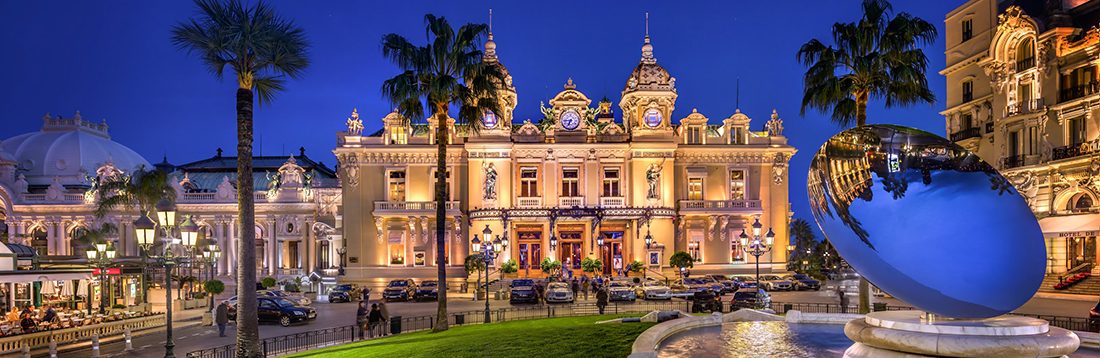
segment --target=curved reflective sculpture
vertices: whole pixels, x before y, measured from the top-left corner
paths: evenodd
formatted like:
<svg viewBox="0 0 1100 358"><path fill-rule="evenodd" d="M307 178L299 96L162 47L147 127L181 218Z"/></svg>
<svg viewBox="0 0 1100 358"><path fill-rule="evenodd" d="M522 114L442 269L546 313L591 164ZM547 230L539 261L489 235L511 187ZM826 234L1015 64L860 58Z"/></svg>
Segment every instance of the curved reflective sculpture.
<svg viewBox="0 0 1100 358"><path fill-rule="evenodd" d="M988 318L1011 312L1031 298L1043 280L1046 254L1042 232L1025 200L1007 179L973 153L937 135L906 127L886 125L869 125L846 130L829 139L811 161L808 180L808 193L813 215L827 238L846 261L871 282L886 292L925 311L956 318Z"/></svg>

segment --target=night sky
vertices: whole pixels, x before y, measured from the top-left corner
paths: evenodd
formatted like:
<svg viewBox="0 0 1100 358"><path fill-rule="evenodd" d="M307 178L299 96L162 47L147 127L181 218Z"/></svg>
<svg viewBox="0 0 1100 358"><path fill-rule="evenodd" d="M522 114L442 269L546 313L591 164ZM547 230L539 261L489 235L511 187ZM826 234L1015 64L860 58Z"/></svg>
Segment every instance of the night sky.
<svg viewBox="0 0 1100 358"><path fill-rule="evenodd" d="M811 220L804 184L811 153L840 128L828 121L828 115L814 112L799 115L804 67L794 61L797 47L814 37L830 42L830 26L837 21L853 21L860 16L859 1L717 1L695 2L661 1L499 1L273 2L279 13L304 28L311 43L312 64L302 79L291 81L271 105L258 108L255 115L256 154L289 155L304 145L307 154L332 166L336 132L341 131L352 108L358 108L369 133L381 127L380 118L392 109L379 93L382 81L398 73L381 55L380 40L385 33L400 33L419 45L424 43L423 14L443 15L454 24L488 21L487 10L492 7L494 32L500 59L510 70L519 94L516 120L540 118L538 104L553 97L569 77L594 101L607 95L616 105L628 75L639 60L644 30L644 12L650 12L650 31L657 60L677 79L678 101L673 118L678 121L696 108L716 125L736 110L736 82L740 79L740 109L753 119L753 130L760 130L774 107L785 121L785 133L800 152L791 159L790 192L795 216ZM196 14L191 1L4 1L0 2L0 40L5 47L0 74L0 139L38 130L44 113L69 117L78 109L86 119L107 119L113 139L129 146L155 164L166 154L171 163L180 164L213 156L217 147L235 153L235 80L216 80L195 57L175 48L168 39L171 26ZM937 72L944 67L943 18L962 1L894 1L895 11L906 11L938 26L941 39L924 50L929 58L929 85L938 98L937 104L885 110L880 101L869 104L869 122L914 126L944 136L944 120L937 113L944 108L945 80Z"/></svg>

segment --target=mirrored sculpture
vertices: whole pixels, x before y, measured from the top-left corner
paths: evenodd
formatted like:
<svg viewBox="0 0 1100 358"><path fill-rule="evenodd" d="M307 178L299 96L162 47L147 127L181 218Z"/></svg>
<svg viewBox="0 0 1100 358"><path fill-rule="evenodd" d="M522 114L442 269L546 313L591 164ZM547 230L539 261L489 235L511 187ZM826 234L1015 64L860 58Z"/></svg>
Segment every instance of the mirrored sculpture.
<svg viewBox="0 0 1100 358"><path fill-rule="evenodd" d="M1031 298L1043 280L1046 254L1042 232L1026 201L1006 178L975 154L937 135L906 127L887 125L869 125L846 130L829 139L814 156L809 169L808 193L813 215L827 238L845 260L872 283L884 291L924 311L955 318L988 318L1011 312Z"/></svg>

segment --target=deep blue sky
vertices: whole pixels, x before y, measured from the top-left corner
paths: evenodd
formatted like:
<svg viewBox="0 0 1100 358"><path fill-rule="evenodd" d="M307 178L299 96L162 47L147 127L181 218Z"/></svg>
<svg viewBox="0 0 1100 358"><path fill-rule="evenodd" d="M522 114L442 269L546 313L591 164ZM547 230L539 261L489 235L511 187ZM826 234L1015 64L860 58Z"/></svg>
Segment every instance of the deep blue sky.
<svg viewBox="0 0 1100 358"><path fill-rule="evenodd" d="M859 1L725 1L688 2L648 1L498 1L274 2L279 12L307 30L313 64L301 80L291 81L272 105L256 109L257 153L268 155L290 154L303 145L309 155L332 165L335 137L353 107L357 107L371 133L391 107L379 95L380 82L396 74L396 68L381 58L380 37L393 31L423 43L423 15L428 12L447 17L454 24L486 21L489 7L494 11L494 32L500 58L511 71L520 96L516 119L538 118L538 103L552 98L570 76L590 98L610 97L616 104L627 76L639 60L644 28L644 12L650 12L650 31L659 63L676 76L679 96L674 119L680 119L696 108L717 124L735 110L735 82L741 78L740 106L758 130L774 107L785 120L786 134L800 151L792 160L790 191L795 216L811 219L805 192L805 175L811 155L838 128L819 112L799 116L803 67L794 60L797 48L811 38L829 39L832 23L859 18ZM40 129L43 113L70 115L78 109L85 118L107 119L114 139L130 147L155 163L165 154L175 164L211 157L218 147L235 152L234 82L216 80L195 58L170 45L169 27L195 14L191 1L120 1L0 1L0 41L7 50L0 58L0 139ZM936 72L944 67L943 17L962 1L909 1L894 1L895 10L909 12L938 26L941 39L925 50L930 60L929 83L939 100L936 104L886 110L877 102L870 103L870 122L911 125L943 136L944 79Z"/></svg>

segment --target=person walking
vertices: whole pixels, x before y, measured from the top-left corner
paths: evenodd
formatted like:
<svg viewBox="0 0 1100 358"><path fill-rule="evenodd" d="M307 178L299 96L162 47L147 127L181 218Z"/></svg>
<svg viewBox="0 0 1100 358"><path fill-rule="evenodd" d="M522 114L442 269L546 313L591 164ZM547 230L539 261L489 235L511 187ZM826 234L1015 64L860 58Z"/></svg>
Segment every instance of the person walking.
<svg viewBox="0 0 1100 358"><path fill-rule="evenodd" d="M836 293L840 302L840 309L841 313L847 313L848 309L849 299L846 294L842 289L840 285L837 285Z"/></svg>
<svg viewBox="0 0 1100 358"><path fill-rule="evenodd" d="M595 294L597 302L596 303L598 310L599 314L603 315L605 311L605 308L608 304L608 295L605 289L600 288L596 288L596 294Z"/></svg>
<svg viewBox="0 0 1100 358"><path fill-rule="evenodd" d="M373 338L375 329L377 328L381 321L381 312L379 309L377 304L372 304L368 316L368 338Z"/></svg>
<svg viewBox="0 0 1100 358"><path fill-rule="evenodd" d="M583 276L581 282L581 287L584 295L584 299L588 301L589 284L589 280L588 282L587 276Z"/></svg>
<svg viewBox="0 0 1100 358"><path fill-rule="evenodd" d="M573 278L571 282L571 290L573 294L574 299L578 297L578 295L580 288L580 284L578 279L574 278Z"/></svg>
<svg viewBox="0 0 1100 358"><path fill-rule="evenodd" d="M380 333L383 337L389 334L389 322L390 316L384 300L378 303L379 310L381 319L379 325L380 323Z"/></svg>
<svg viewBox="0 0 1100 358"><path fill-rule="evenodd" d="M368 328L368 320L370 311L367 305L369 301L360 301L359 304L356 315L356 325L360 327L359 336L360 340L364 339L365 333Z"/></svg>
<svg viewBox="0 0 1100 358"><path fill-rule="evenodd" d="M228 307L227 303L223 301L216 307L215 314L215 323L218 327L219 337L225 337L225 333L226 327L228 323Z"/></svg>
<svg viewBox="0 0 1100 358"><path fill-rule="evenodd" d="M360 292L361 296L361 301L368 302L369 302L370 292L370 288L366 287L363 287Z"/></svg>

